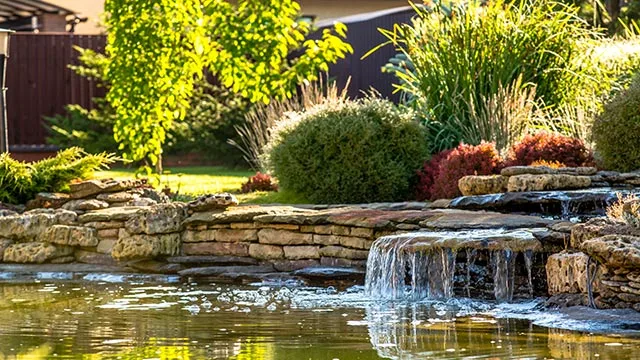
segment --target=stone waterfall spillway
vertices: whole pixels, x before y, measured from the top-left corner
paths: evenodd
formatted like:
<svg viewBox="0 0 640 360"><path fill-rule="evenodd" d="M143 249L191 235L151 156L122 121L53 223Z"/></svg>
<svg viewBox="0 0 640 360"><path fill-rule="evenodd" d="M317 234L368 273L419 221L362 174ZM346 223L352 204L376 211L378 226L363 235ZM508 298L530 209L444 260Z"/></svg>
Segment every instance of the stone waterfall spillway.
<svg viewBox="0 0 640 360"><path fill-rule="evenodd" d="M519 254L526 272L525 276L529 296L533 296L532 261L534 253L542 248L541 244L533 235L531 230L514 230L492 229L481 230L431 232L427 231L385 236L378 239L373 244L368 257L365 290L369 296L380 299L399 300L420 300L428 298L449 298L454 296L455 275L466 277L462 280L464 284L461 295L469 297L473 271L477 258L484 256L492 274L493 294L498 301L511 301L514 295L516 271L516 260ZM459 263L459 254L464 256L465 260Z"/></svg>

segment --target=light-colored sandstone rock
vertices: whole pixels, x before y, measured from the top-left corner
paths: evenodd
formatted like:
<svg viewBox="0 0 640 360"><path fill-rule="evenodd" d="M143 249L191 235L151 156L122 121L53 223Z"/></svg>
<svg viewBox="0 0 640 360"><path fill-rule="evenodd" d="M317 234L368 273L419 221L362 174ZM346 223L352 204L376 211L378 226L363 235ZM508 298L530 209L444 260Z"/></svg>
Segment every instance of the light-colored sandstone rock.
<svg viewBox="0 0 640 360"><path fill-rule="evenodd" d="M640 268L640 237L624 235L607 235L600 237L584 241L581 245L580 250L593 257L610 268L618 269L621 268L633 270Z"/></svg>
<svg viewBox="0 0 640 360"><path fill-rule="evenodd" d="M212 242L205 242L201 243L187 243L183 244L182 248L184 255L190 256L199 255L231 256L244 257L249 256L249 244L245 243L234 243Z"/></svg>
<svg viewBox="0 0 640 360"><path fill-rule="evenodd" d="M591 185L591 179L586 176L577 176L562 174L544 174L540 175L518 175L509 177L507 191L512 192L543 191L569 189L577 189L586 188Z"/></svg>
<svg viewBox="0 0 640 360"><path fill-rule="evenodd" d="M77 200L72 200L65 203L62 207L63 209L73 211L89 211L103 209L110 207L108 203L104 201L93 199L79 199Z"/></svg>
<svg viewBox="0 0 640 360"><path fill-rule="evenodd" d="M508 177L512 176L523 175L532 175L551 174L555 174L558 172L554 169L546 166L513 166L502 169L500 175Z"/></svg>
<svg viewBox="0 0 640 360"><path fill-rule="evenodd" d="M289 231L285 230L267 229L261 229L258 233L258 239L261 244L291 245L309 244L313 244L313 235L308 233L302 233Z"/></svg>
<svg viewBox="0 0 640 360"><path fill-rule="evenodd" d="M115 239L106 239L100 240L96 248L96 252L104 254L111 254L111 252L113 248L117 242L117 238Z"/></svg>
<svg viewBox="0 0 640 360"><path fill-rule="evenodd" d="M339 243L339 238L335 236L331 235L325 235L313 234L313 242L314 244L325 245L338 245Z"/></svg>
<svg viewBox="0 0 640 360"><path fill-rule="evenodd" d="M105 222L93 222L85 223L84 226L95 228L96 230L111 229L116 229L123 228L124 226L124 222L118 221L109 221Z"/></svg>
<svg viewBox="0 0 640 360"><path fill-rule="evenodd" d="M160 204L145 208L141 208L134 216L125 222L125 229L132 234L163 234L177 232L181 230L183 220L186 216L184 205L180 203L171 203L169 204Z"/></svg>
<svg viewBox="0 0 640 360"><path fill-rule="evenodd" d="M623 205L623 213L622 215L625 222L629 225L640 229L640 200L627 200Z"/></svg>
<svg viewBox="0 0 640 360"><path fill-rule="evenodd" d="M272 245L256 244L249 244L249 255L254 258L264 260L275 260L284 258L284 252L281 246Z"/></svg>
<svg viewBox="0 0 640 360"><path fill-rule="evenodd" d="M0 239L0 261L3 261L4 253L7 247L8 247L13 244L14 244L14 241L9 239Z"/></svg>
<svg viewBox="0 0 640 360"><path fill-rule="evenodd" d="M577 252L571 253L565 251L549 256L546 266L547 280L549 295L554 295L564 293L570 294L587 293L587 276L586 267L587 269L588 256L581 252Z"/></svg>
<svg viewBox="0 0 640 360"><path fill-rule="evenodd" d="M95 229L87 227L62 225L53 225L37 236L37 240L44 242L55 244L71 246L92 247L98 245L97 233Z"/></svg>
<svg viewBox="0 0 640 360"><path fill-rule="evenodd" d="M96 199L104 201L111 204L112 203L128 202L140 197L140 194L136 192L116 192L114 193L108 193L97 195Z"/></svg>
<svg viewBox="0 0 640 360"><path fill-rule="evenodd" d="M374 233L373 229L367 228L361 228L355 227L350 229L350 231L349 235L352 236L366 238L372 238Z"/></svg>
<svg viewBox="0 0 640 360"><path fill-rule="evenodd" d="M114 246L111 253L112 257L118 260L137 259L149 259L161 256L171 256L179 254L181 246L180 237L180 233L166 234L156 234L152 235L144 234L129 234L126 230L121 230L118 240Z"/></svg>
<svg viewBox="0 0 640 360"><path fill-rule="evenodd" d="M82 223L110 222L119 221L125 221L133 217L140 211L145 208L139 207L128 207L112 207L105 209L94 211L89 212L78 217L78 221Z"/></svg>
<svg viewBox="0 0 640 360"><path fill-rule="evenodd" d="M72 212L64 210L39 209L24 213L10 216L0 217L0 237L19 239L32 240L52 226L61 223L67 224L74 221L77 215Z"/></svg>
<svg viewBox="0 0 640 360"><path fill-rule="evenodd" d="M205 242L210 242L216 240L216 235L218 230L204 230L200 231L194 230L187 230L182 233L182 240L184 243Z"/></svg>
<svg viewBox="0 0 640 360"><path fill-rule="evenodd" d="M320 257L319 246L283 246L284 253L284 257L288 259L294 259L292 260L303 259L319 259Z"/></svg>
<svg viewBox="0 0 640 360"><path fill-rule="evenodd" d="M4 262L25 263L44 263L56 258L68 256L73 254L73 247L57 246L52 244L39 242L28 242L9 245L4 252Z"/></svg>
<svg viewBox="0 0 640 360"><path fill-rule="evenodd" d="M594 176L598 172L597 168L593 167L562 167L564 168L560 168L556 169L557 173L560 174L565 174L583 176Z"/></svg>
<svg viewBox="0 0 640 360"><path fill-rule="evenodd" d="M230 224L230 228L233 229L253 229L257 228L257 224L256 224L252 222L248 223L234 223Z"/></svg>
<svg viewBox="0 0 640 360"><path fill-rule="evenodd" d="M97 230L97 237L100 239L110 239L115 238L117 239L119 232L119 228L114 228L110 229L103 229Z"/></svg>
<svg viewBox="0 0 640 360"><path fill-rule="evenodd" d="M221 193L219 194L213 194L201 196L195 200L188 203L187 206L190 212L201 212L210 211L216 209L223 210L231 206L237 206L239 203L235 196L231 194L227 193Z"/></svg>
<svg viewBox="0 0 640 360"><path fill-rule="evenodd" d="M134 206L145 207L152 206L158 204L156 200L144 197L139 197L141 198L136 198L126 203L129 206Z"/></svg>
<svg viewBox="0 0 640 360"><path fill-rule="evenodd" d="M360 249L370 249L373 242L373 240L366 239L358 237L346 236L339 236L339 244L346 247Z"/></svg>
<svg viewBox="0 0 640 360"><path fill-rule="evenodd" d="M105 190L107 186L104 181L98 180L88 180L84 181L70 184L71 196L73 199L77 199L84 198L89 196L98 194Z"/></svg>
<svg viewBox="0 0 640 360"><path fill-rule="evenodd" d="M258 229L218 229L216 235L216 241L223 242L249 242L258 241Z"/></svg>
<svg viewBox="0 0 640 360"><path fill-rule="evenodd" d="M490 175L488 176L466 176L458 180L458 188L464 196L482 195L486 194L503 193L507 191L508 177L500 175Z"/></svg>
<svg viewBox="0 0 640 360"><path fill-rule="evenodd" d="M297 231L300 229L300 225L286 224L260 224L259 227L262 228L267 229L288 230L293 231Z"/></svg>
<svg viewBox="0 0 640 360"><path fill-rule="evenodd" d="M368 255L368 251L364 250L359 250L351 249L339 246L327 246L320 249L320 255L323 257L329 257L350 259L354 260L367 259Z"/></svg>

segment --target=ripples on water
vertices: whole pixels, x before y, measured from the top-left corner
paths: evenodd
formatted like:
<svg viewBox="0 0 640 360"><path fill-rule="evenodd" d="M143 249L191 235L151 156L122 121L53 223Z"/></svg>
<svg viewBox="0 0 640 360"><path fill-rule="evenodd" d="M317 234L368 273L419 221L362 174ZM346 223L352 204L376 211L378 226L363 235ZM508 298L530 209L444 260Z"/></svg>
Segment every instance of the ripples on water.
<svg viewBox="0 0 640 360"><path fill-rule="evenodd" d="M334 288L289 287L276 284L248 286L172 283L161 285L146 282L143 278L115 278L95 275L82 282L60 281L58 276L47 276L28 284L0 284L0 359L102 359L379 359L509 358L530 359L546 358L587 359L640 359L640 333L617 326L619 318L604 318L600 323L560 313L543 313L536 310L536 302L497 305L457 298L446 302L397 303L368 301L361 286L338 291ZM549 329L537 325L579 329L585 332ZM609 335L596 335L587 331L597 331Z"/></svg>

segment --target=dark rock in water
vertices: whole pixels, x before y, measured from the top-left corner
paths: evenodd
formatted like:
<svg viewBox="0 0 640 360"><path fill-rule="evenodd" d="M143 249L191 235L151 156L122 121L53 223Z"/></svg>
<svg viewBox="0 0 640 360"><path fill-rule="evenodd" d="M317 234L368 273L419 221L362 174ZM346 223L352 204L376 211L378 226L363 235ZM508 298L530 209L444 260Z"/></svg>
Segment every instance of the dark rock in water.
<svg viewBox="0 0 640 360"><path fill-rule="evenodd" d="M535 213L553 215L559 215L566 217L577 215L603 215L606 207L617 199L617 193L627 194L633 191L627 189L600 188L596 189L561 191L547 191L515 192L474 196L465 196L454 199L449 203L449 208L472 210L490 210L506 212Z"/></svg>
<svg viewBox="0 0 640 360"><path fill-rule="evenodd" d="M139 261L134 261L127 263L128 266L135 269L145 273L164 274L176 274L183 269L183 265L172 263L167 263L158 261L148 260L143 260Z"/></svg>
<svg viewBox="0 0 640 360"><path fill-rule="evenodd" d="M179 271L179 275L184 276L201 277L222 275L227 273L242 274L253 274L274 272L274 269L272 265L257 265L255 266L219 266L205 267L191 268Z"/></svg>
<svg viewBox="0 0 640 360"><path fill-rule="evenodd" d="M545 308L564 308L578 306L588 306L588 298L587 294L565 294L561 294L555 295L549 298L545 303Z"/></svg>
<svg viewBox="0 0 640 360"><path fill-rule="evenodd" d="M195 265L254 265L259 264L257 260L250 257L230 256L209 256L203 255L201 256L180 256L170 257L165 260L170 263L182 264Z"/></svg>
<svg viewBox="0 0 640 360"><path fill-rule="evenodd" d="M318 280L358 280L363 279L365 275L365 270L357 269L334 267L309 267L311 268L306 268L295 271L293 274L297 276Z"/></svg>

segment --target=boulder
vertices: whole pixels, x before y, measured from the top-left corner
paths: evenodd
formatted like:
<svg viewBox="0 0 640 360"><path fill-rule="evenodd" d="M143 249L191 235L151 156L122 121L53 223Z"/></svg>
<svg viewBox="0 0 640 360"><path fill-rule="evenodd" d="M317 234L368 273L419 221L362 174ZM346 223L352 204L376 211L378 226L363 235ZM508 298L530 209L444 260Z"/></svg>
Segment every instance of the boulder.
<svg viewBox="0 0 640 360"><path fill-rule="evenodd" d="M70 192L71 198L76 199L84 198L106 192L119 192L146 185L146 180L142 179L119 180L107 179L101 180L88 180L70 184Z"/></svg>
<svg viewBox="0 0 640 360"><path fill-rule="evenodd" d="M464 196L479 195L498 193L503 193L507 191L508 177L500 175L491 175L487 176L465 176L458 181L458 185L459 189Z"/></svg>
<svg viewBox="0 0 640 360"><path fill-rule="evenodd" d="M604 264L609 268L617 269L621 268L633 270L640 268L640 237L625 235L607 235L584 241L580 246L580 250L589 255L597 259L600 263Z"/></svg>
<svg viewBox="0 0 640 360"><path fill-rule="evenodd" d="M188 209L190 213L195 212L201 212L210 211L216 209L223 210L231 206L237 206L239 203L235 196L231 194L227 193L222 193L216 194L203 195L192 201L187 204Z"/></svg>
<svg viewBox="0 0 640 360"><path fill-rule="evenodd" d="M74 251L75 260L78 262L87 264L108 265L113 265L113 266L117 265L116 260L112 258L109 254L100 253L78 249Z"/></svg>
<svg viewBox="0 0 640 360"><path fill-rule="evenodd" d="M73 254L73 248L64 246L57 246L52 244L39 242L28 242L9 245L5 250L3 259L5 262L26 263L36 263L41 264L56 258L65 257Z"/></svg>
<svg viewBox="0 0 640 360"><path fill-rule="evenodd" d="M631 226L638 228L640 228L640 199L635 200L631 200L627 201L623 204L623 213L622 215L625 222Z"/></svg>
<svg viewBox="0 0 640 360"><path fill-rule="evenodd" d="M581 252L570 252L565 251L549 256L546 266L547 280L549 295L566 294L578 294L587 292L587 270L588 256Z"/></svg>
<svg viewBox="0 0 640 360"><path fill-rule="evenodd" d="M11 245L14 244L14 241L9 239L0 239L0 262L4 261L3 258L5 250Z"/></svg>
<svg viewBox="0 0 640 360"><path fill-rule="evenodd" d="M62 245L70 246L93 247L98 245L97 233L95 229L86 227L62 225L53 225L37 236L38 241Z"/></svg>
<svg viewBox="0 0 640 360"><path fill-rule="evenodd" d="M182 229L182 222L186 215L184 205L180 203L171 203L169 204L160 204L145 208L141 208L138 212L125 222L125 229L132 234L163 234L177 232Z"/></svg>
<svg viewBox="0 0 640 360"><path fill-rule="evenodd" d="M591 179L587 176L578 176L562 174L546 174L534 175L526 174L524 175L517 175L509 177L507 188L508 192L518 192L541 191L568 189L577 189L586 188L591 185Z"/></svg>
<svg viewBox="0 0 640 360"><path fill-rule="evenodd" d="M37 209L22 214L0 217L0 237L16 239L33 240L39 235L43 233L49 228L59 223L66 224L73 223L77 216L74 212L58 209L59 210L45 209Z"/></svg>
<svg viewBox="0 0 640 360"><path fill-rule="evenodd" d="M582 245L585 241L607 235L626 235L640 237L640 228L638 228L619 223L615 223L605 218L595 218L597 219L592 219L582 224L576 224L571 231L571 240L570 244L573 249L581 249Z"/></svg>
<svg viewBox="0 0 640 360"><path fill-rule="evenodd" d="M158 234L154 235L142 234L131 234L121 229L119 237L111 252L112 257L118 260L139 259L151 259L160 256L173 256L179 254L181 245L180 234L176 233L170 234Z"/></svg>

